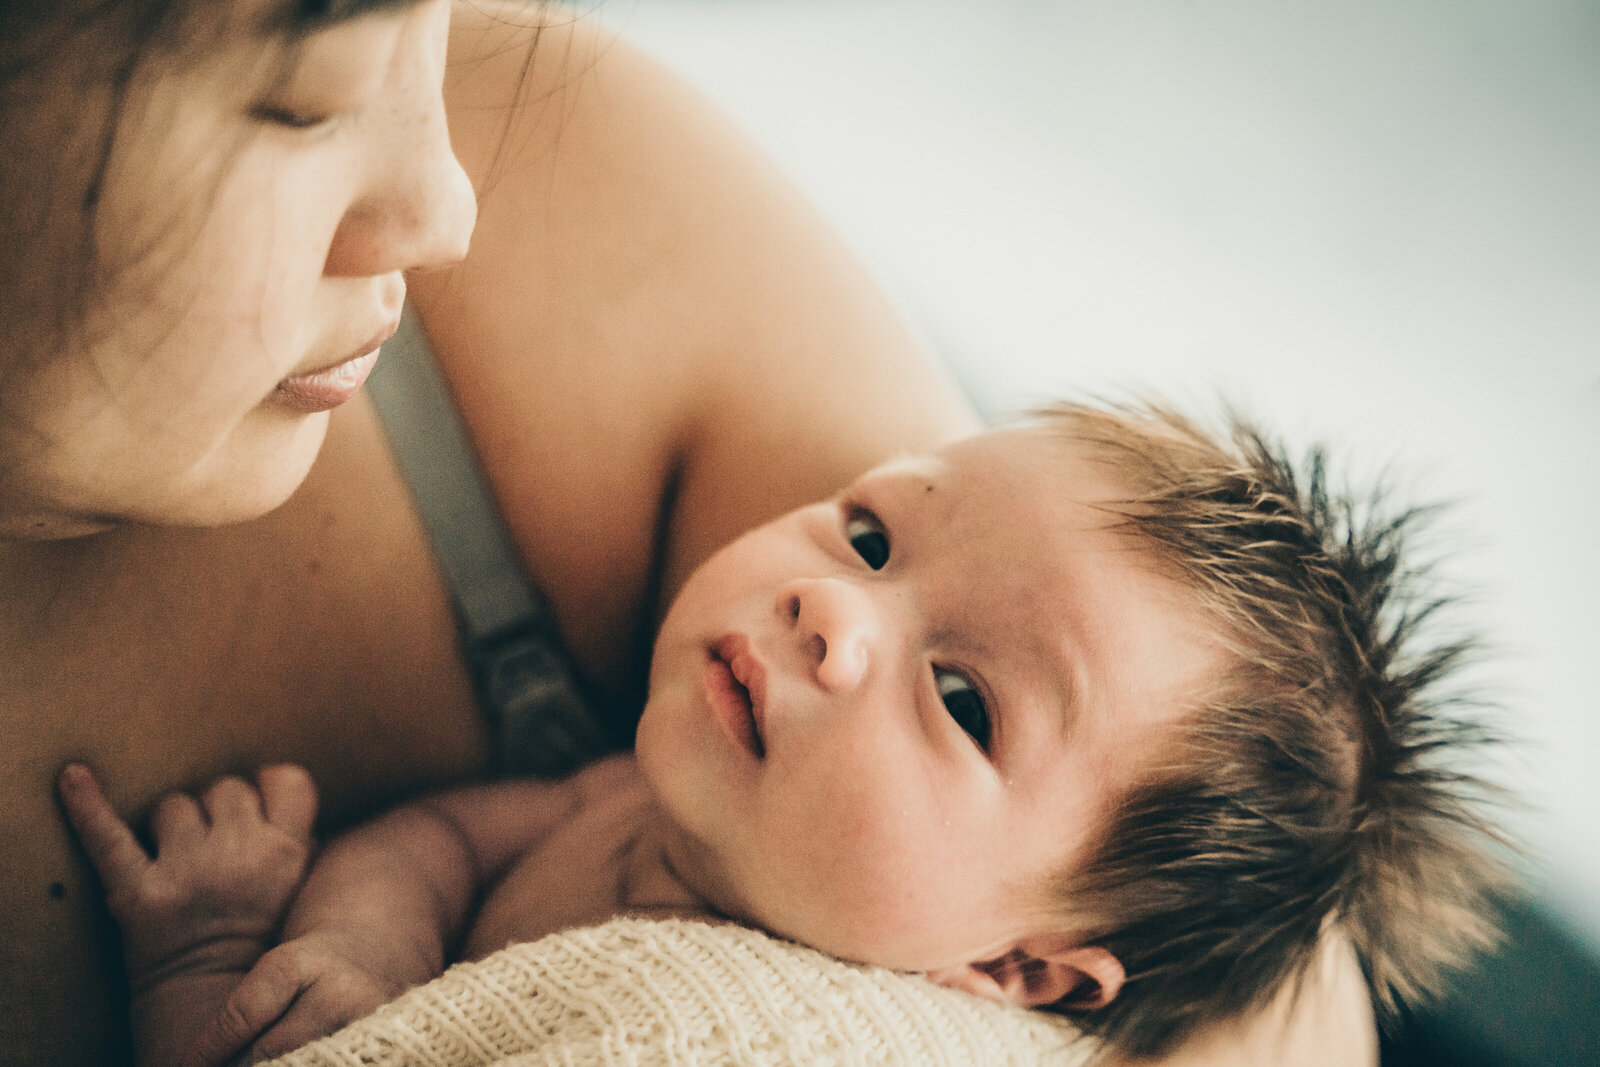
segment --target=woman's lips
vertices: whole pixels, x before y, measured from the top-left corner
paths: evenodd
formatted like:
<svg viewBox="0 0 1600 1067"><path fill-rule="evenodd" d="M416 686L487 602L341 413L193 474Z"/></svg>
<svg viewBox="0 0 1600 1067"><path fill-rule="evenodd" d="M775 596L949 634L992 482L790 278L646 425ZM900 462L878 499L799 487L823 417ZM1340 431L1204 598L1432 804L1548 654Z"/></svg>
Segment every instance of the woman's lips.
<svg viewBox="0 0 1600 1067"><path fill-rule="evenodd" d="M278 383L273 396L283 405L303 413L315 413L330 410L345 403L357 393L370 374L380 354L381 345L393 336L398 327L397 320L383 329L354 355L334 365L318 370L288 376Z"/></svg>
<svg viewBox="0 0 1600 1067"><path fill-rule="evenodd" d="M377 361L380 349L373 350L321 371L287 377L277 385L275 396L284 405L305 413L316 413L336 408L351 399L364 383Z"/></svg>
<svg viewBox="0 0 1600 1067"><path fill-rule="evenodd" d="M758 759L766 757L762 725L765 699L765 668L751 651L748 639L740 635L731 635L713 643L706 666L703 686L708 702L719 720L739 744Z"/></svg>

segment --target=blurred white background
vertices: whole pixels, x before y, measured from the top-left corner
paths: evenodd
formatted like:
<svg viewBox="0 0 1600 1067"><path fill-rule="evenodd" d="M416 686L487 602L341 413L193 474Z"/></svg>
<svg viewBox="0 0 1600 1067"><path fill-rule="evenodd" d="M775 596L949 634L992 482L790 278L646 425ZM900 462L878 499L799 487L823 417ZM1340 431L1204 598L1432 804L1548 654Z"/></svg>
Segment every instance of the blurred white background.
<svg viewBox="0 0 1600 1067"><path fill-rule="evenodd" d="M1600 3L1589 0L1058 0L603 0L597 14L704 91L753 136L823 210L989 415L999 416L1064 393L1152 386L1192 407L1230 397L1296 444L1325 439L1367 473L1388 462L1411 498L1454 498L1448 573L1475 591L1470 614L1499 648L1483 677L1505 702L1524 746L1501 773L1532 805L1513 825L1530 847L1529 882L1600 947L1600 726L1593 679L1600 667Z"/></svg>

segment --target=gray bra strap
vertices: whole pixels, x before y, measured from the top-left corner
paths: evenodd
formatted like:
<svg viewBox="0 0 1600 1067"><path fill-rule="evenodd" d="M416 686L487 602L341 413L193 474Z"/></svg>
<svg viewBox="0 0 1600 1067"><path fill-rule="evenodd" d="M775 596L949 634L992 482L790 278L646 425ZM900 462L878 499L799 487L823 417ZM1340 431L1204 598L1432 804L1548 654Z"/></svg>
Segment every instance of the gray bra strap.
<svg viewBox="0 0 1600 1067"><path fill-rule="evenodd" d="M526 577L413 309L407 306L399 332L385 346L367 386L453 598L466 658L490 725L497 769L517 773L561 775L631 740L596 716L561 641L549 606Z"/></svg>

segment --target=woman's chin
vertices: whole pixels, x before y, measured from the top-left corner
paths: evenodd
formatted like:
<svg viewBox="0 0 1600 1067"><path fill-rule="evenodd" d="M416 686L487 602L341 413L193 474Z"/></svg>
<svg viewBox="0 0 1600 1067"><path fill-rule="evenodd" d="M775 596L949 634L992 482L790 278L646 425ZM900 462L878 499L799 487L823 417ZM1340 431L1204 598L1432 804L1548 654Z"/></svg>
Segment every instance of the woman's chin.
<svg viewBox="0 0 1600 1067"><path fill-rule="evenodd" d="M27 479L5 479L0 492L0 539L57 540L85 536L127 526L184 527L217 527L258 519L283 505L303 485L319 454L327 431L328 414L300 415L267 427L240 426L194 461L170 463L168 474L152 474L149 453L81 455L61 469L31 472Z"/></svg>
<svg viewBox="0 0 1600 1067"><path fill-rule="evenodd" d="M306 480L322 448L330 418L326 412L297 417L287 438L253 437L230 441L195 466L187 476L174 482L162 499L132 513L130 519L146 525L212 527L248 521L262 517L286 503Z"/></svg>

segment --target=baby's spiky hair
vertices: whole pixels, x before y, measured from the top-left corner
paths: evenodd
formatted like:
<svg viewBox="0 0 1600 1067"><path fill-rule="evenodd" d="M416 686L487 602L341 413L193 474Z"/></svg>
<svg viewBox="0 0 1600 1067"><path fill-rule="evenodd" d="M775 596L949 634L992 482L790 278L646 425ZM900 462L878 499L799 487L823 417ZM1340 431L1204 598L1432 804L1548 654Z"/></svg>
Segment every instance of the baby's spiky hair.
<svg viewBox="0 0 1600 1067"><path fill-rule="evenodd" d="M1162 566L1197 594L1233 659L1233 667L1174 730L1175 739L1117 802L1094 847L1055 885L1053 895L1094 942L1114 952L1128 972L1121 996L1078 1021L1124 1053L1158 1054L1207 1023L1265 1005L1278 989L1303 977L1326 925L1342 929L1362 958L1380 1014L1437 991L1442 975L1494 940L1491 898L1506 883L1483 802L1494 790L1460 766L1461 748L1481 746L1491 735L1461 713L1472 704L1444 688L1473 645L1459 638L1420 648L1424 624L1434 622L1446 600L1426 597L1427 570L1405 560L1405 542L1431 510L1382 515L1381 493L1363 502L1331 491L1320 449L1299 467L1239 416L1231 414L1225 442L1157 403L1106 409L1067 404L1044 412L1045 421L1107 465L1131 491L1127 501L1108 505Z"/></svg>

